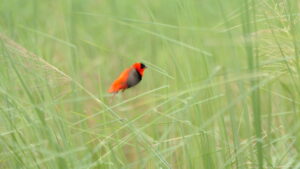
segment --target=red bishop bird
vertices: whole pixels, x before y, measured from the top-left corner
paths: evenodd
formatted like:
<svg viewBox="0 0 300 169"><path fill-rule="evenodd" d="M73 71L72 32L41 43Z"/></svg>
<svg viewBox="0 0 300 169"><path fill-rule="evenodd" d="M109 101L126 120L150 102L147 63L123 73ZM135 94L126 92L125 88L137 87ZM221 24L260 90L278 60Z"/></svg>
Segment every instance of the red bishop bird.
<svg viewBox="0 0 300 169"><path fill-rule="evenodd" d="M110 93L118 93L119 91L123 91L136 85L141 81L144 74L144 70L147 68L143 63L137 62L139 63L134 63L131 67L124 70L119 76L111 85L111 86L108 91Z"/></svg>

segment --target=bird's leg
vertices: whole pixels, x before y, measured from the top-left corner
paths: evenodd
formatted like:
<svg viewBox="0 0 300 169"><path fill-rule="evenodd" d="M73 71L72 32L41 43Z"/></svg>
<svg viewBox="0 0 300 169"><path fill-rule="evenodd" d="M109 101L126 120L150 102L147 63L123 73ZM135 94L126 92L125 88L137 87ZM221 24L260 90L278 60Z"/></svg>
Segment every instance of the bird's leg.
<svg viewBox="0 0 300 169"><path fill-rule="evenodd" d="M113 100L115 97L116 93L114 92L109 102L109 105L111 105L113 101Z"/></svg>
<svg viewBox="0 0 300 169"><path fill-rule="evenodd" d="M125 97L126 100L124 92L125 90L124 88L122 91L122 97L123 101Z"/></svg>

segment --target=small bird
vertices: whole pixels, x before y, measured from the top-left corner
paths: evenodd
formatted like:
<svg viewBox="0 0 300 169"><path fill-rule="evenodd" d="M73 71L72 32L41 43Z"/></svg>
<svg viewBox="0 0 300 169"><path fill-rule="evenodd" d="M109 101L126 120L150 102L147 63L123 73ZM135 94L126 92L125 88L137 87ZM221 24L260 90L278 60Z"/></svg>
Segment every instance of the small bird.
<svg viewBox="0 0 300 169"><path fill-rule="evenodd" d="M141 81L144 74L144 70L148 67L142 63L138 62L139 63L134 63L131 67L124 70L119 76L111 85L111 86L108 91L110 93L118 93L119 91L123 91L136 85Z"/></svg>

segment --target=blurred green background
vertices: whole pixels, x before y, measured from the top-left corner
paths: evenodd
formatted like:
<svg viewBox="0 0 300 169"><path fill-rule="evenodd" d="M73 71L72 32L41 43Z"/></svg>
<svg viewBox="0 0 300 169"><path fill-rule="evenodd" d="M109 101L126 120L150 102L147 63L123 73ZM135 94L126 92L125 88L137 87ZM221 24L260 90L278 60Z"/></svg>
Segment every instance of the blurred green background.
<svg viewBox="0 0 300 169"><path fill-rule="evenodd" d="M300 102L299 31L300 17L298 0L135 0L13 0L0 0L0 168L7 169L21 168L62 169L72 168L77 169L162 169L166 168L179 169L203 169L224 168L228 169L267 168L300 168L299 114ZM121 71L135 62L144 62L148 67L142 82L137 86L117 95L114 99L106 92L109 86Z"/></svg>

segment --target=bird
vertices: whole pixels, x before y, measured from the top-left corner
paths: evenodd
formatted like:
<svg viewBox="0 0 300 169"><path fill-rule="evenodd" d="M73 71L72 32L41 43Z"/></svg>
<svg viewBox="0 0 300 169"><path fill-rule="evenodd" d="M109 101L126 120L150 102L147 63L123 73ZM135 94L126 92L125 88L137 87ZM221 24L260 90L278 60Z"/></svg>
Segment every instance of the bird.
<svg viewBox="0 0 300 169"><path fill-rule="evenodd" d="M140 62L136 62L138 63L135 63L130 67L124 70L114 82L113 82L108 90L109 93L118 93L119 91L123 91L123 92L127 89L132 87L136 85L141 81L144 74L144 70L148 67L146 65Z"/></svg>

